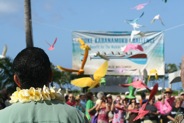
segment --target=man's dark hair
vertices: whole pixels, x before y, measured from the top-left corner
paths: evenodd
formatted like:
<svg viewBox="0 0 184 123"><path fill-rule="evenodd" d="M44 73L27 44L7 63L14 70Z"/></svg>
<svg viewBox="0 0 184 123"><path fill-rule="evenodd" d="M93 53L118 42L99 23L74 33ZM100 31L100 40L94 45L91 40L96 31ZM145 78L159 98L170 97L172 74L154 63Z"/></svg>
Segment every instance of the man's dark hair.
<svg viewBox="0 0 184 123"><path fill-rule="evenodd" d="M13 68L14 72L18 77L22 89L30 89L28 88L33 87L37 88L37 87L41 88L45 85L49 85L48 84L51 80L51 64L48 55L40 48L34 47L30 47L24 49L20 52L18 54L15 58L13 62Z"/></svg>

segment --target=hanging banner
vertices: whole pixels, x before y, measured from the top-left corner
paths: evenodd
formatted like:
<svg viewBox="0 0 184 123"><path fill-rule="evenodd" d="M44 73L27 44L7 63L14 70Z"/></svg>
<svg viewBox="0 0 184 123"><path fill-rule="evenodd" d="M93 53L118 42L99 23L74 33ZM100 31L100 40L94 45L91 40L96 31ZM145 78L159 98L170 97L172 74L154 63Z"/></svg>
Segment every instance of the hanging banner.
<svg viewBox="0 0 184 123"><path fill-rule="evenodd" d="M72 45L73 45L72 58L72 68L75 69L80 69L82 60L83 58L84 52L85 51L80 48L80 44L78 40L80 38L92 49L89 52L88 57L86 63L84 67L84 74L88 74L92 75L104 61L104 60L108 60L109 62L108 70L107 75L143 75L143 71L147 70L147 73L152 70L156 70L158 75L164 75L165 71L164 66L164 47L163 32L154 32L156 31L148 32L141 32L141 35L134 35L134 37L131 33L133 32L88 32L76 31L72 33L73 40Z"/></svg>

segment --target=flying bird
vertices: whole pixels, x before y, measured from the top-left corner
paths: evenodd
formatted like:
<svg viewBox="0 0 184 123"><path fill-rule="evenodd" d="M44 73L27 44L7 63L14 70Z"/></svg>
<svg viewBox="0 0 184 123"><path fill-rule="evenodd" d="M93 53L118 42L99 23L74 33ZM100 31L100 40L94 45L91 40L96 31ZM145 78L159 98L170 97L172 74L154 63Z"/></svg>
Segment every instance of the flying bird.
<svg viewBox="0 0 184 123"><path fill-rule="evenodd" d="M151 92L151 96L150 99L155 93L156 91L157 93L158 87L158 83L155 84L153 88L154 89L150 89L145 83L142 82L144 81L139 80L138 81L134 81L130 83L126 84L119 84L119 86L123 87L127 87L131 86L138 89L145 88L150 92ZM157 88L157 89L156 90L156 88Z"/></svg>
<svg viewBox="0 0 184 123"><path fill-rule="evenodd" d="M49 44L47 41L47 43L50 47L47 49L51 51L52 50L54 50L54 45L56 44L57 40L57 39L56 37L53 43L54 44Z"/></svg>
<svg viewBox="0 0 184 123"><path fill-rule="evenodd" d="M145 115L149 113L149 112L150 111L146 110L146 106L149 101L154 97L158 90L158 83L156 83L150 93L148 101L141 106L142 107L138 109L140 110L134 110L136 109L132 110L128 110L131 112L138 113L138 114L134 119L133 121L135 121L139 119L142 119Z"/></svg>
<svg viewBox="0 0 184 123"><path fill-rule="evenodd" d="M144 3L136 5L133 9L140 10L144 8L148 3Z"/></svg>
<svg viewBox="0 0 184 123"><path fill-rule="evenodd" d="M140 16L132 20L126 20L124 21L133 27L133 29L138 28L140 28L142 25L137 24L138 20L144 15L144 11Z"/></svg>
<svg viewBox="0 0 184 123"><path fill-rule="evenodd" d="M105 61L95 72L93 75L93 78L90 77L86 77L75 79L71 81L71 84L76 86L78 87L85 88L83 87L88 87L90 89L97 87L100 83L102 77L103 78L105 76L108 68L108 61Z"/></svg>
<svg viewBox="0 0 184 123"><path fill-rule="evenodd" d="M145 8L145 6L149 4L150 0L148 2L139 4L132 8L133 9L140 10L144 8Z"/></svg>
<svg viewBox="0 0 184 123"><path fill-rule="evenodd" d="M86 44L85 43L80 37L79 39L80 47L83 51L84 49L84 57L83 55L81 66L79 70L73 69L64 68L64 67L57 65L57 68L62 71L73 72L77 72L78 75L80 75L84 73L84 67L86 63L88 57L88 53L90 49L90 47Z"/></svg>
<svg viewBox="0 0 184 123"><path fill-rule="evenodd" d="M130 42L132 42L135 35L141 35L139 36L144 37L146 35L140 31L136 30L132 30L130 38Z"/></svg>
<svg viewBox="0 0 184 123"><path fill-rule="evenodd" d="M144 82L140 80L138 81L134 81L131 83L125 84L121 84L118 86L125 87L133 86L133 87L138 89L145 88L150 91L151 91L146 84L142 83Z"/></svg>
<svg viewBox="0 0 184 123"><path fill-rule="evenodd" d="M0 59L2 59L6 58L7 48L8 50L7 45L4 45L4 46L1 56L0 54Z"/></svg>
<svg viewBox="0 0 184 123"><path fill-rule="evenodd" d="M121 50L126 53L127 52L131 50L135 50L144 51L143 47L139 44L128 44L123 47L121 47Z"/></svg>
<svg viewBox="0 0 184 123"><path fill-rule="evenodd" d="M157 20L159 20L164 27L165 25L162 20L160 15L159 14L155 16L154 17L151 21L151 25L152 24Z"/></svg>

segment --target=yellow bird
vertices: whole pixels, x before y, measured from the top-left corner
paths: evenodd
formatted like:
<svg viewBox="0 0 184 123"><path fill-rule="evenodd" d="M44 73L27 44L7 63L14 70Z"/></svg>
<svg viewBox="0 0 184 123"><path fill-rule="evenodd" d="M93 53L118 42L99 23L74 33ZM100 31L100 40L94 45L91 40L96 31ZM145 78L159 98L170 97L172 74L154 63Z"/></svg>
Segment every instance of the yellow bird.
<svg viewBox="0 0 184 123"><path fill-rule="evenodd" d="M80 44L80 48L83 50L85 50L84 56L82 62L81 66L79 70L73 69L64 68L64 67L57 65L57 68L62 71L73 72L77 72L78 75L80 75L84 73L84 67L86 63L88 57L88 53L90 49L91 50L89 46L86 44L85 43L80 37L78 40Z"/></svg>
<svg viewBox="0 0 184 123"><path fill-rule="evenodd" d="M151 75L155 75L155 78L157 81L158 77L158 73L156 69L152 69L149 71L148 82L150 79Z"/></svg>
<svg viewBox="0 0 184 123"><path fill-rule="evenodd" d="M91 89L97 87L100 83L101 78L103 78L106 74L108 67L108 61L105 61L95 72L93 75L93 79L90 77L85 77L77 79L72 80L71 83L71 84L76 86L79 87L83 88L85 87L89 87L89 89Z"/></svg>

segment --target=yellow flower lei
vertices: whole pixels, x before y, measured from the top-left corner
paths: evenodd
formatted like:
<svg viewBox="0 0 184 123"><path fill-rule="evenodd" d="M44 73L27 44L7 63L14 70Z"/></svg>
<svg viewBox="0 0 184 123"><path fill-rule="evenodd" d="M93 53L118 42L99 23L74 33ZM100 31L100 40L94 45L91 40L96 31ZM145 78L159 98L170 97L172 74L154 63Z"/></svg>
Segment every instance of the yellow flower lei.
<svg viewBox="0 0 184 123"><path fill-rule="evenodd" d="M18 87L15 89L18 91L16 91L12 94L10 98L11 98L10 103L13 103L20 102L24 103L32 101L39 102L37 101L51 100L58 99L56 100L64 101L64 98L62 94L61 93L61 89L57 89L54 87L49 88L44 85L43 89L41 88L36 88L36 89L32 87L29 89L22 89L22 90Z"/></svg>

